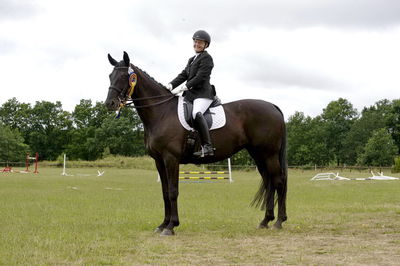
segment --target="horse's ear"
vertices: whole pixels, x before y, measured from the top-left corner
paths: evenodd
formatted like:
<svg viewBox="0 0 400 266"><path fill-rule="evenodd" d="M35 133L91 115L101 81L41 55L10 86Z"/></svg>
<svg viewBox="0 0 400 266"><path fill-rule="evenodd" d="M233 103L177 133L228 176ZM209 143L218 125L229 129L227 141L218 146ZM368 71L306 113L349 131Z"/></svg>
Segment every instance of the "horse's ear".
<svg viewBox="0 0 400 266"><path fill-rule="evenodd" d="M130 64L130 59L127 53L127 52L124 51L123 59L126 66L129 66Z"/></svg>
<svg viewBox="0 0 400 266"><path fill-rule="evenodd" d="M118 62L114 59L112 58L110 54L108 54L108 59L111 65L116 66L117 66Z"/></svg>

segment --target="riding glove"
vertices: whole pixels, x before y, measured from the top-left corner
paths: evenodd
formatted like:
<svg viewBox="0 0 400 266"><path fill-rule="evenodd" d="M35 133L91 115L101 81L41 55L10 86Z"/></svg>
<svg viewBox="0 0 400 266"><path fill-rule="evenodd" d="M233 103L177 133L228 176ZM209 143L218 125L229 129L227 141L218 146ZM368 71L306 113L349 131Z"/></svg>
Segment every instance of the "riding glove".
<svg viewBox="0 0 400 266"><path fill-rule="evenodd" d="M173 87L171 83L168 83L166 87L169 91L172 91L173 89Z"/></svg>
<svg viewBox="0 0 400 266"><path fill-rule="evenodd" d="M181 86L176 88L171 91L172 93L172 94L176 95L184 91L186 91L189 89L185 86L187 85L183 85Z"/></svg>

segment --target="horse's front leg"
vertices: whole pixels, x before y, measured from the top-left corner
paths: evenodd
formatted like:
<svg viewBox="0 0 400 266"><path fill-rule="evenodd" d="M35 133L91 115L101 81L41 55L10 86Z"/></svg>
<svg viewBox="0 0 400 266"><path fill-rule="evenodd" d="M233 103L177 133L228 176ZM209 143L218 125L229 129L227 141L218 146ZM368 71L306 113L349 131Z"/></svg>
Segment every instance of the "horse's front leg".
<svg viewBox="0 0 400 266"><path fill-rule="evenodd" d="M179 193L179 161L175 157L169 156L164 159L164 163L167 175L168 187L168 193L170 205L170 218L169 223L162 231L161 235L165 236L170 235L174 235L174 227L179 226L178 206L177 201Z"/></svg>
<svg viewBox="0 0 400 266"><path fill-rule="evenodd" d="M158 226L155 230L156 233L160 233L166 228L170 221L171 211L171 203L169 198L168 183L166 169L164 163L162 159L157 159L155 160L157 169L160 177L162 188L163 197L164 203L164 207L165 213L163 222Z"/></svg>

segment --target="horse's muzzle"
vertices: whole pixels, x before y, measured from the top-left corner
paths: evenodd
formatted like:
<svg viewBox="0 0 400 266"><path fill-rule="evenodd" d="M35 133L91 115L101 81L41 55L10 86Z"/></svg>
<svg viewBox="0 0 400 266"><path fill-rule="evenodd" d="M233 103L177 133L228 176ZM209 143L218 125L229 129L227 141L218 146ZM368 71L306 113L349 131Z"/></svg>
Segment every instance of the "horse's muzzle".
<svg viewBox="0 0 400 266"><path fill-rule="evenodd" d="M110 111L116 111L118 108L120 104L119 100L117 99L110 99L112 100L107 99L105 102L106 108Z"/></svg>

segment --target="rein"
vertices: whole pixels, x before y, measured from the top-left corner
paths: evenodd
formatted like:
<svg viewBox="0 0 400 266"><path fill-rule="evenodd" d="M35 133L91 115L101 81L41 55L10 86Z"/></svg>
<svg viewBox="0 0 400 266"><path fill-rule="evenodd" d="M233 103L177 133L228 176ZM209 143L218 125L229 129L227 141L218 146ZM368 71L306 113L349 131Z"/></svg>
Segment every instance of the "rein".
<svg viewBox="0 0 400 266"><path fill-rule="evenodd" d="M169 101L175 97L174 95L160 95L156 96L144 97L140 98L130 99L125 102L125 106L138 109L141 108L143 108L155 106L162 104ZM152 104L136 106L131 106L135 101L139 101L143 100L159 98L165 97L169 96L171 96L170 97L162 101L157 102Z"/></svg>

